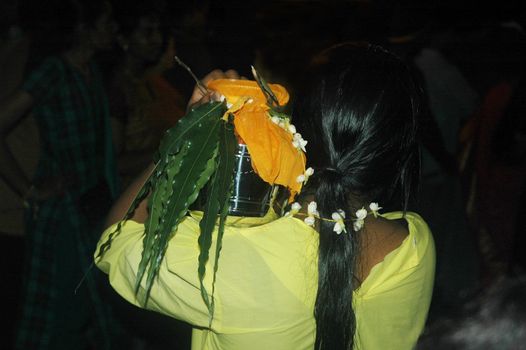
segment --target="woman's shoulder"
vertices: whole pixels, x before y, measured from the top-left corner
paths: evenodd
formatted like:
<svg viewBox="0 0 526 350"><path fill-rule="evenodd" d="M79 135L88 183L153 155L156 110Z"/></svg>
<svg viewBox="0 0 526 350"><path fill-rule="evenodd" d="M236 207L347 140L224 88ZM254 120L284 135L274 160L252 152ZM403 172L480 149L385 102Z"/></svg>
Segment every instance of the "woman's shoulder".
<svg viewBox="0 0 526 350"><path fill-rule="evenodd" d="M395 211L393 212L389 212L381 215L382 218L392 223L403 223L407 227L407 231L408 235L427 236L432 234L424 218L415 212L408 211L404 212L400 211Z"/></svg>
<svg viewBox="0 0 526 350"><path fill-rule="evenodd" d="M423 218L415 212L392 212L383 215L377 218L372 218L366 222L364 231L360 241L360 277L361 281L365 281L370 275L373 269L378 270L377 266L388 265L392 266L396 265L401 268L413 266L434 257L434 246L430 230Z"/></svg>

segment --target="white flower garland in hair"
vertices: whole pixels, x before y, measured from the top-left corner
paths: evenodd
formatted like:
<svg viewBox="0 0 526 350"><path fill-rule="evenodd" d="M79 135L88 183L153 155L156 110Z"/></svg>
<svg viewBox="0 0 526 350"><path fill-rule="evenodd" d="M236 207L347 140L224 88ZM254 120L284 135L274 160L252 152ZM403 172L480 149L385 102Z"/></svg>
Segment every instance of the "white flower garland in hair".
<svg viewBox="0 0 526 350"><path fill-rule="evenodd" d="M317 208L317 204L315 201L311 201L308 205L306 218L304 220L305 223L310 226L314 226L317 219L325 221L334 222L333 231L338 235L343 232L347 233L345 222L346 216L345 212L341 209L339 209L335 212L333 212L330 219L320 217ZM351 219L353 223L353 230L356 232L360 230L364 227L365 218L371 213L376 218L379 214L379 210L382 209L377 202L371 202L369 205L369 211L363 207L355 212L355 219ZM306 215L299 212L301 205L296 202L291 205L291 210L285 214L285 216L302 215Z"/></svg>
<svg viewBox="0 0 526 350"><path fill-rule="evenodd" d="M337 212L333 212L332 214L332 218L335 222L333 229L333 231L337 233L338 235L342 233L343 232L347 232L345 226L344 220L345 218L345 213L343 210L339 209Z"/></svg>
<svg viewBox="0 0 526 350"><path fill-rule="evenodd" d="M304 174L300 174L296 179L296 182L301 183L303 183L303 185L306 185L309 178L311 176L314 174L314 169L311 167L310 167L305 170Z"/></svg>
<svg viewBox="0 0 526 350"><path fill-rule="evenodd" d="M311 201L308 205L308 217L304 219L304 221L307 225L312 226L316 225L315 224L315 219L318 218L319 218L319 213L317 209L317 203L313 201Z"/></svg>

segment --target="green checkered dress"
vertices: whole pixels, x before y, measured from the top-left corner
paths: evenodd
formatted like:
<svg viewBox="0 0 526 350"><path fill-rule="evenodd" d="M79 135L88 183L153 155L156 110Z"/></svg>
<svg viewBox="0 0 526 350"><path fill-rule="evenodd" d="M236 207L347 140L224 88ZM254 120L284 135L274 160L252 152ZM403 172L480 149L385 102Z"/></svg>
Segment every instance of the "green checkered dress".
<svg viewBox="0 0 526 350"><path fill-rule="evenodd" d="M36 186L59 179L65 189L54 197L34 205L27 213L25 275L21 311L15 345L16 349L83 349L87 348L108 349L112 347L112 332L114 327L110 322L111 312L102 299L96 269L92 269L76 292L76 287L91 264L96 242L99 236L102 217L88 217L81 208L81 197L98 184L107 182L110 202L117 193L117 179L111 137L108 107L101 77L95 66L91 65L90 80L86 80L82 74L57 57L50 57L30 75L22 88L35 99L33 114L38 124L40 135L40 157L34 180Z"/></svg>

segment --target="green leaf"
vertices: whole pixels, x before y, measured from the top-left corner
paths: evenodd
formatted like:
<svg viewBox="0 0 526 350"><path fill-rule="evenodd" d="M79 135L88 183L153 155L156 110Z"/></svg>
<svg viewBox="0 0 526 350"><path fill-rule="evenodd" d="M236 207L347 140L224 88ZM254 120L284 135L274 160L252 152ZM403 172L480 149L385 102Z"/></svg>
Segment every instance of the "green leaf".
<svg viewBox="0 0 526 350"><path fill-rule="evenodd" d="M159 164L159 170L155 175L155 185L148 202L148 209L149 213L148 218L145 224L145 231L143 241L143 250L141 260L139 264L135 288L136 293L140 286L140 282L143 278L147 267L151 262L155 249L154 247L156 238L161 230L163 217L167 210L167 205L173 192L173 188L172 184L176 174L178 174L182 166L183 161L189 150L189 141L185 141L179 153L176 155L169 156Z"/></svg>
<svg viewBox="0 0 526 350"><path fill-rule="evenodd" d="M203 104L192 110L179 120L175 126L167 130L162 140L161 140L159 149L154 158L156 164L152 172L139 192L132 202L123 220L119 222L115 230L108 235L108 239L100 247L97 257L100 258L110 248L114 237L120 233L121 227L124 221L128 220L133 214L142 200L149 194L152 187L152 183L159 183L161 174L166 170L166 161L169 155L179 153L186 137L191 130L207 120L219 120L227 110L225 103L221 102L210 102L212 103Z"/></svg>
<svg viewBox="0 0 526 350"><path fill-rule="evenodd" d="M235 161L235 156L238 145L237 139L234 133L234 128L233 124L229 122L221 131L220 140L220 160L224 167L220 170L224 173L220 187L222 197L218 198L221 206L220 211L220 217L216 247L214 266L214 271L212 287L212 297L210 317L210 327L212 321L215 303L214 298L216 276L218 268L218 262L222 245L222 240L224 232L226 219L228 214L229 206L234 180L236 162Z"/></svg>
<svg viewBox="0 0 526 350"><path fill-rule="evenodd" d="M185 130L184 154L180 159L179 168L185 170L174 172L173 177L165 176L157 179L149 205L150 217L146 223L143 256L141 260L136 287L137 292L142 278L146 273L146 288L145 303L147 303L154 279L157 275L169 241L175 232L180 221L186 214L190 205L195 201L201 188L208 182L216 167L215 158L217 154L219 131L219 126L222 119L216 115L209 113L209 109L200 109L206 113L206 117L198 118L199 123L194 123L191 128ZM170 154L169 146L164 153L165 156ZM182 139L177 135L173 135L173 139ZM162 174L170 170L159 169ZM167 167L172 163L166 158ZM165 144L175 144L174 140ZM162 157L158 164L164 163Z"/></svg>
<svg viewBox="0 0 526 350"><path fill-rule="evenodd" d="M203 283L206 270L206 264L209 258L209 251L211 246L213 234L219 214L226 217L233 178L235 163L235 153L237 145L237 141L233 131L233 125L230 123L222 122L220 126L218 167L207 188L207 201L205 206L202 220L200 222L200 235L198 241L200 249L198 272L200 283L202 297L212 318L213 312L213 302L210 302L206 289ZM222 237L222 231L217 243L220 247L220 241ZM216 255L215 266L217 266L217 261L218 255ZM214 282L215 280L215 273L218 269L214 269Z"/></svg>
<svg viewBox="0 0 526 350"><path fill-rule="evenodd" d="M165 135L161 141L157 157L162 158L167 154L173 154L178 153L183 140L187 138L189 132L208 120L219 120L227 110L227 108L224 102L211 102L198 106L197 108L193 109L177 122L175 126L166 131Z"/></svg>

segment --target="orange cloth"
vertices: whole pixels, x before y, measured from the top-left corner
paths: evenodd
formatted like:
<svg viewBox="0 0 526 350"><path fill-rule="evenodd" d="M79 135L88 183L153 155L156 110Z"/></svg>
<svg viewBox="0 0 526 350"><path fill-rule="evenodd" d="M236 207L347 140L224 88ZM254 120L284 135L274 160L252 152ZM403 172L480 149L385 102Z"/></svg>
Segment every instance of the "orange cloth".
<svg viewBox="0 0 526 350"><path fill-rule="evenodd" d="M302 184L296 181L298 176L304 174L306 161L305 154L292 145L293 135L270 120L265 96L255 81L227 79L220 79L209 82L208 87L213 90L217 91L226 97L227 102L235 105L241 99L252 99L233 112L235 117L234 122L236 132L246 144L252 160L252 165L257 174L267 183L286 186L291 192L291 199L300 192ZM277 84L268 84L282 106L289 101L289 95L285 88Z"/></svg>

